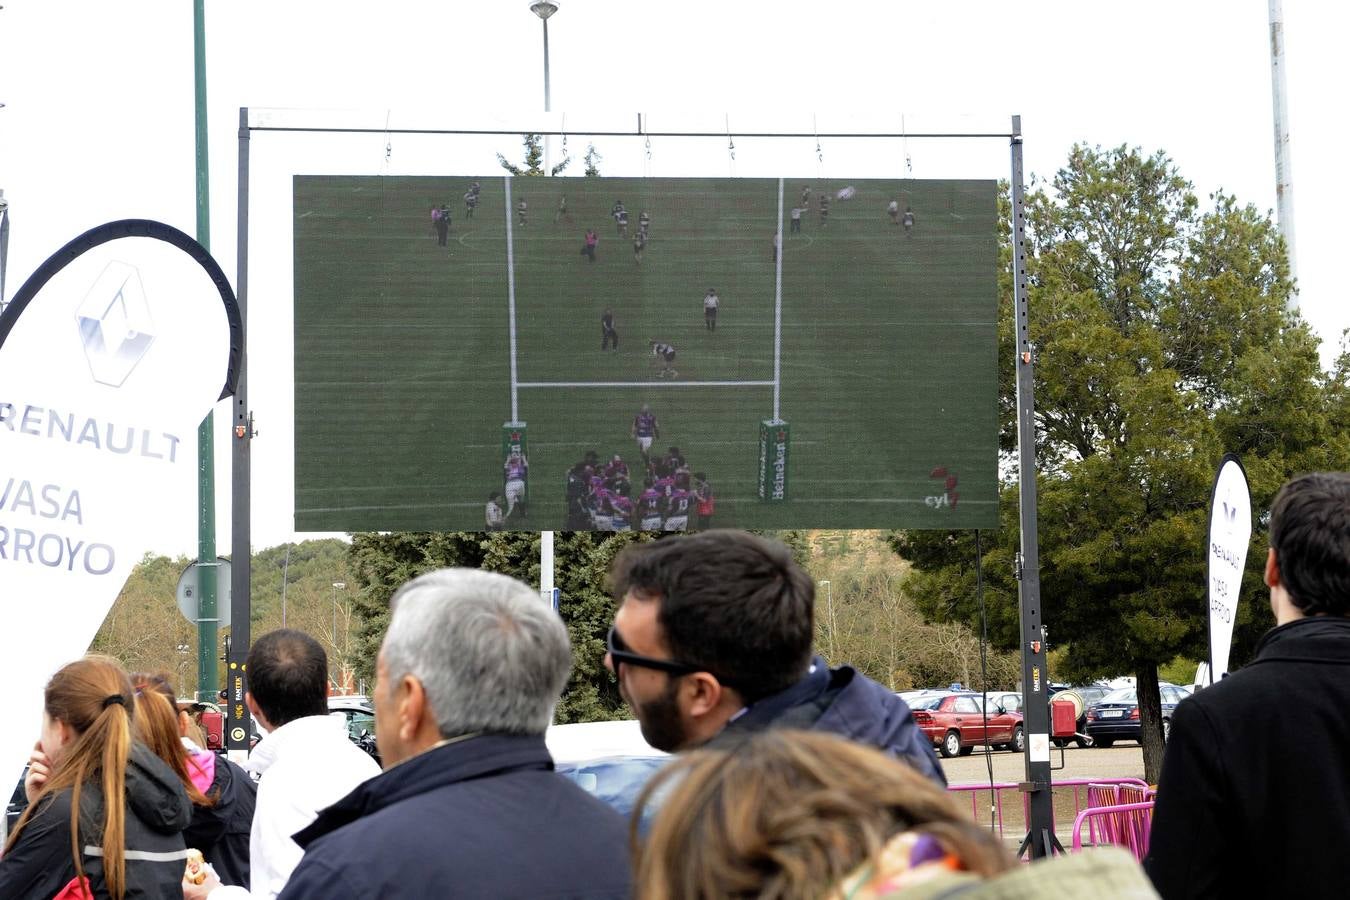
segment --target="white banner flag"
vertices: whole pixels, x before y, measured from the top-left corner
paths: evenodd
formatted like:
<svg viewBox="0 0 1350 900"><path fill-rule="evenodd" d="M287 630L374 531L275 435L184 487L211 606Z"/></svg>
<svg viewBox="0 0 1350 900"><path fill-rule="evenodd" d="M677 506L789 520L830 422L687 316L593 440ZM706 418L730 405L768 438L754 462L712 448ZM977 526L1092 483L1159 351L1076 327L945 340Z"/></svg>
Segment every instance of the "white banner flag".
<svg viewBox="0 0 1350 900"><path fill-rule="evenodd" d="M1244 470L1236 455L1226 454L1217 473L1211 497L1208 564L1210 651L1209 683L1214 683L1227 671L1235 614L1240 594L1242 577L1252 526L1250 493Z"/></svg>
<svg viewBox="0 0 1350 900"><path fill-rule="evenodd" d="M0 790L7 798L40 732L44 684L59 667L84 655L132 569L147 551L183 544L184 526L195 541L197 427L219 398L232 391L241 343L240 319L234 295L218 264L188 235L160 223L135 220L105 224L72 241L36 271L0 317L0 675L8 711L0 736Z"/></svg>

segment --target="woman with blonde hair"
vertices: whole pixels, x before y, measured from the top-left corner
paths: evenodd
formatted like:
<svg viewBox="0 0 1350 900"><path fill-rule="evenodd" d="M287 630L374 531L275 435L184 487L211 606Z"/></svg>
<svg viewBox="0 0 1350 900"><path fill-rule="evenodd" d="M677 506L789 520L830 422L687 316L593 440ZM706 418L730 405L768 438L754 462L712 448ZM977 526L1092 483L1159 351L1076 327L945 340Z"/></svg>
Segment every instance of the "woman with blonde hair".
<svg viewBox="0 0 1350 900"><path fill-rule="evenodd" d="M249 842L256 801L256 785L242 768L188 740L187 731L192 722L186 713L176 711L176 701L167 673L135 673L130 677L136 692L135 734L140 740L175 772L192 802L192 818L184 833L184 840L189 847L199 850L223 884L249 888Z"/></svg>
<svg viewBox="0 0 1350 900"><path fill-rule="evenodd" d="M975 825L952 798L912 768L878 751L824 733L772 730L758 733L732 748L691 752L661 771L644 789L633 816L635 879L638 900L695 900L701 898L782 898L786 900L859 900L938 897L959 888L961 898L1034 898L1081 888L1085 896L1156 897L1139 867L1126 853L1080 854L1033 866L1014 867L1012 856L987 830ZM660 806L644 844L636 829L645 808L652 802Z"/></svg>
<svg viewBox="0 0 1350 900"><path fill-rule="evenodd" d="M186 853L181 831L189 822L191 807L180 781L164 763L133 740L134 697L127 674L115 660L94 655L62 667L45 688L43 727L24 785L30 804L13 829L0 860L0 897L33 898L66 897L123 900L180 896Z"/></svg>

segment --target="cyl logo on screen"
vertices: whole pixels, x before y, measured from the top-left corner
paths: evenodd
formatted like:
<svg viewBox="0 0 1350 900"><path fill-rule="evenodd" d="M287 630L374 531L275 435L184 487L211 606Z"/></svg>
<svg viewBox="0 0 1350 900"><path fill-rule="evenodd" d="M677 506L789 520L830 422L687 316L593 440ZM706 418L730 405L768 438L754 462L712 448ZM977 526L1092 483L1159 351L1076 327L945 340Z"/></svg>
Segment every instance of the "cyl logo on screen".
<svg viewBox="0 0 1350 900"><path fill-rule="evenodd" d="M148 351L154 339L149 308L138 271L128 264L115 261L109 263L87 294L76 313L85 354L95 382L119 388Z"/></svg>

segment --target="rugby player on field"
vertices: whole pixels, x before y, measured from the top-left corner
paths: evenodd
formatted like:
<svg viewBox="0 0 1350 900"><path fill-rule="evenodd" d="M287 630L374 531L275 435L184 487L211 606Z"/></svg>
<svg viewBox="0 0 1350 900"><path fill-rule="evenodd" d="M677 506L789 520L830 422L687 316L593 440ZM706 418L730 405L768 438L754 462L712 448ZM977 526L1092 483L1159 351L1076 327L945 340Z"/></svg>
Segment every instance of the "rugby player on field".
<svg viewBox="0 0 1350 900"><path fill-rule="evenodd" d="M677 377L678 373L673 367L673 363L676 357L676 350L673 345L656 341L651 341L652 354L659 360L662 367L658 373L658 377Z"/></svg>
<svg viewBox="0 0 1350 900"><path fill-rule="evenodd" d="M689 488L689 480L686 472L676 478L674 487L668 499L668 512L664 524L664 532L686 531L688 527L688 518L693 495Z"/></svg>
<svg viewBox="0 0 1350 900"><path fill-rule="evenodd" d="M503 465L504 475L504 491L508 505L506 516L508 520L514 513L518 504L522 504L522 515L524 515L524 508L522 503L525 493L526 479L528 475L528 461L524 455L516 451L512 451Z"/></svg>
<svg viewBox="0 0 1350 900"><path fill-rule="evenodd" d="M611 508L611 531L631 531L634 511L634 505L631 499L621 493L610 492L608 496Z"/></svg>
<svg viewBox="0 0 1350 900"><path fill-rule="evenodd" d="M663 509L665 505L665 494L657 489L652 478L648 476L644 483L644 489L638 499L638 508L640 519L640 529L644 531L658 531L662 529L663 521Z"/></svg>
<svg viewBox="0 0 1350 900"><path fill-rule="evenodd" d="M631 429L631 435L636 440L645 464L647 463L650 448L654 439L660 436L659 422L647 404L643 404L639 412L635 417Z"/></svg>
<svg viewBox="0 0 1350 900"><path fill-rule="evenodd" d="M720 305L720 299L713 288L710 287L705 295L703 302L705 317L705 328L710 331L715 331L718 310Z"/></svg>

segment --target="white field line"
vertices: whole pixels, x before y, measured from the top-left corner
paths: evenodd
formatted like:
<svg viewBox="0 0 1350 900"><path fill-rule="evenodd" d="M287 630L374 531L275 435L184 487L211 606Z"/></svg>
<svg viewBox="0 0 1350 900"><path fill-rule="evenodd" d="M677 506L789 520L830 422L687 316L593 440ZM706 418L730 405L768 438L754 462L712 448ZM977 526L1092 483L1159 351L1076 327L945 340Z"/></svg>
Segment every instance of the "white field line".
<svg viewBox="0 0 1350 900"><path fill-rule="evenodd" d="M445 503L421 504L358 505L323 507L312 507L297 509L297 513L322 513L360 511L402 510L423 509L468 508L482 508L485 504L477 502L443 502Z"/></svg>
<svg viewBox="0 0 1350 900"><path fill-rule="evenodd" d="M531 441L530 446L535 449L544 448L594 447L603 442L594 440L576 441ZM756 442L752 440L741 440L739 441L701 441L696 445L700 448L709 447L740 447L753 446ZM473 443L460 445L465 449L471 450L494 449L500 446L496 443ZM793 440L793 446L818 445L825 441L808 440L797 441ZM333 488L333 492L342 491L351 492L352 488ZM329 489L310 489L315 492ZM428 484L428 489L436 486ZM631 442L631 438L625 442Z"/></svg>
<svg viewBox="0 0 1350 900"><path fill-rule="evenodd" d="M506 246L507 255L510 355L511 401L511 422L519 422L518 405L517 343L513 251L513 218L511 184L511 178L507 175L504 179L505 191Z"/></svg>
<svg viewBox="0 0 1350 900"><path fill-rule="evenodd" d="M476 502L446 502L444 503L419 504L358 505L298 508L296 513L321 513L363 511L469 508L481 508L483 504ZM927 505L924 499L850 498L799 498L786 501L790 505L810 504L849 505L863 504L880 505ZM756 497L735 498L718 495L718 502L728 505L740 505L763 506L765 502ZM961 506L995 506L999 500L963 500L959 501ZM547 505L563 505L563 500L542 502Z"/></svg>
<svg viewBox="0 0 1350 900"><path fill-rule="evenodd" d="M782 229L783 209L784 179L780 177L778 181L778 205L775 262L775 303L774 368L773 384L774 388L772 421L776 422L780 421L781 354L781 342L782 320L781 310L782 290L782 261L785 248Z"/></svg>
<svg viewBox="0 0 1350 900"><path fill-rule="evenodd" d="M522 389L535 388L677 388L695 387L734 387L757 386L776 386L776 381L767 380L723 381L694 381L688 382L659 380L653 381L574 382L518 382L515 386Z"/></svg>
<svg viewBox="0 0 1350 900"><path fill-rule="evenodd" d="M519 422L518 407L518 389L559 388L592 388L765 387L774 387L774 421L778 420L781 377L781 293L783 238L782 226L784 179L778 179L778 201L777 232L779 245L778 260L776 265L774 375L773 380L748 380L685 382L671 381L643 382L522 382L518 380L513 255L513 213L511 197L511 180L509 176L504 179L506 187L507 251L508 267L508 291L510 310L512 405L512 422ZM742 262L744 255L718 258L703 257L703 261ZM727 218L748 221L763 221L757 216L732 216ZM658 239L674 241L687 239L670 237Z"/></svg>

